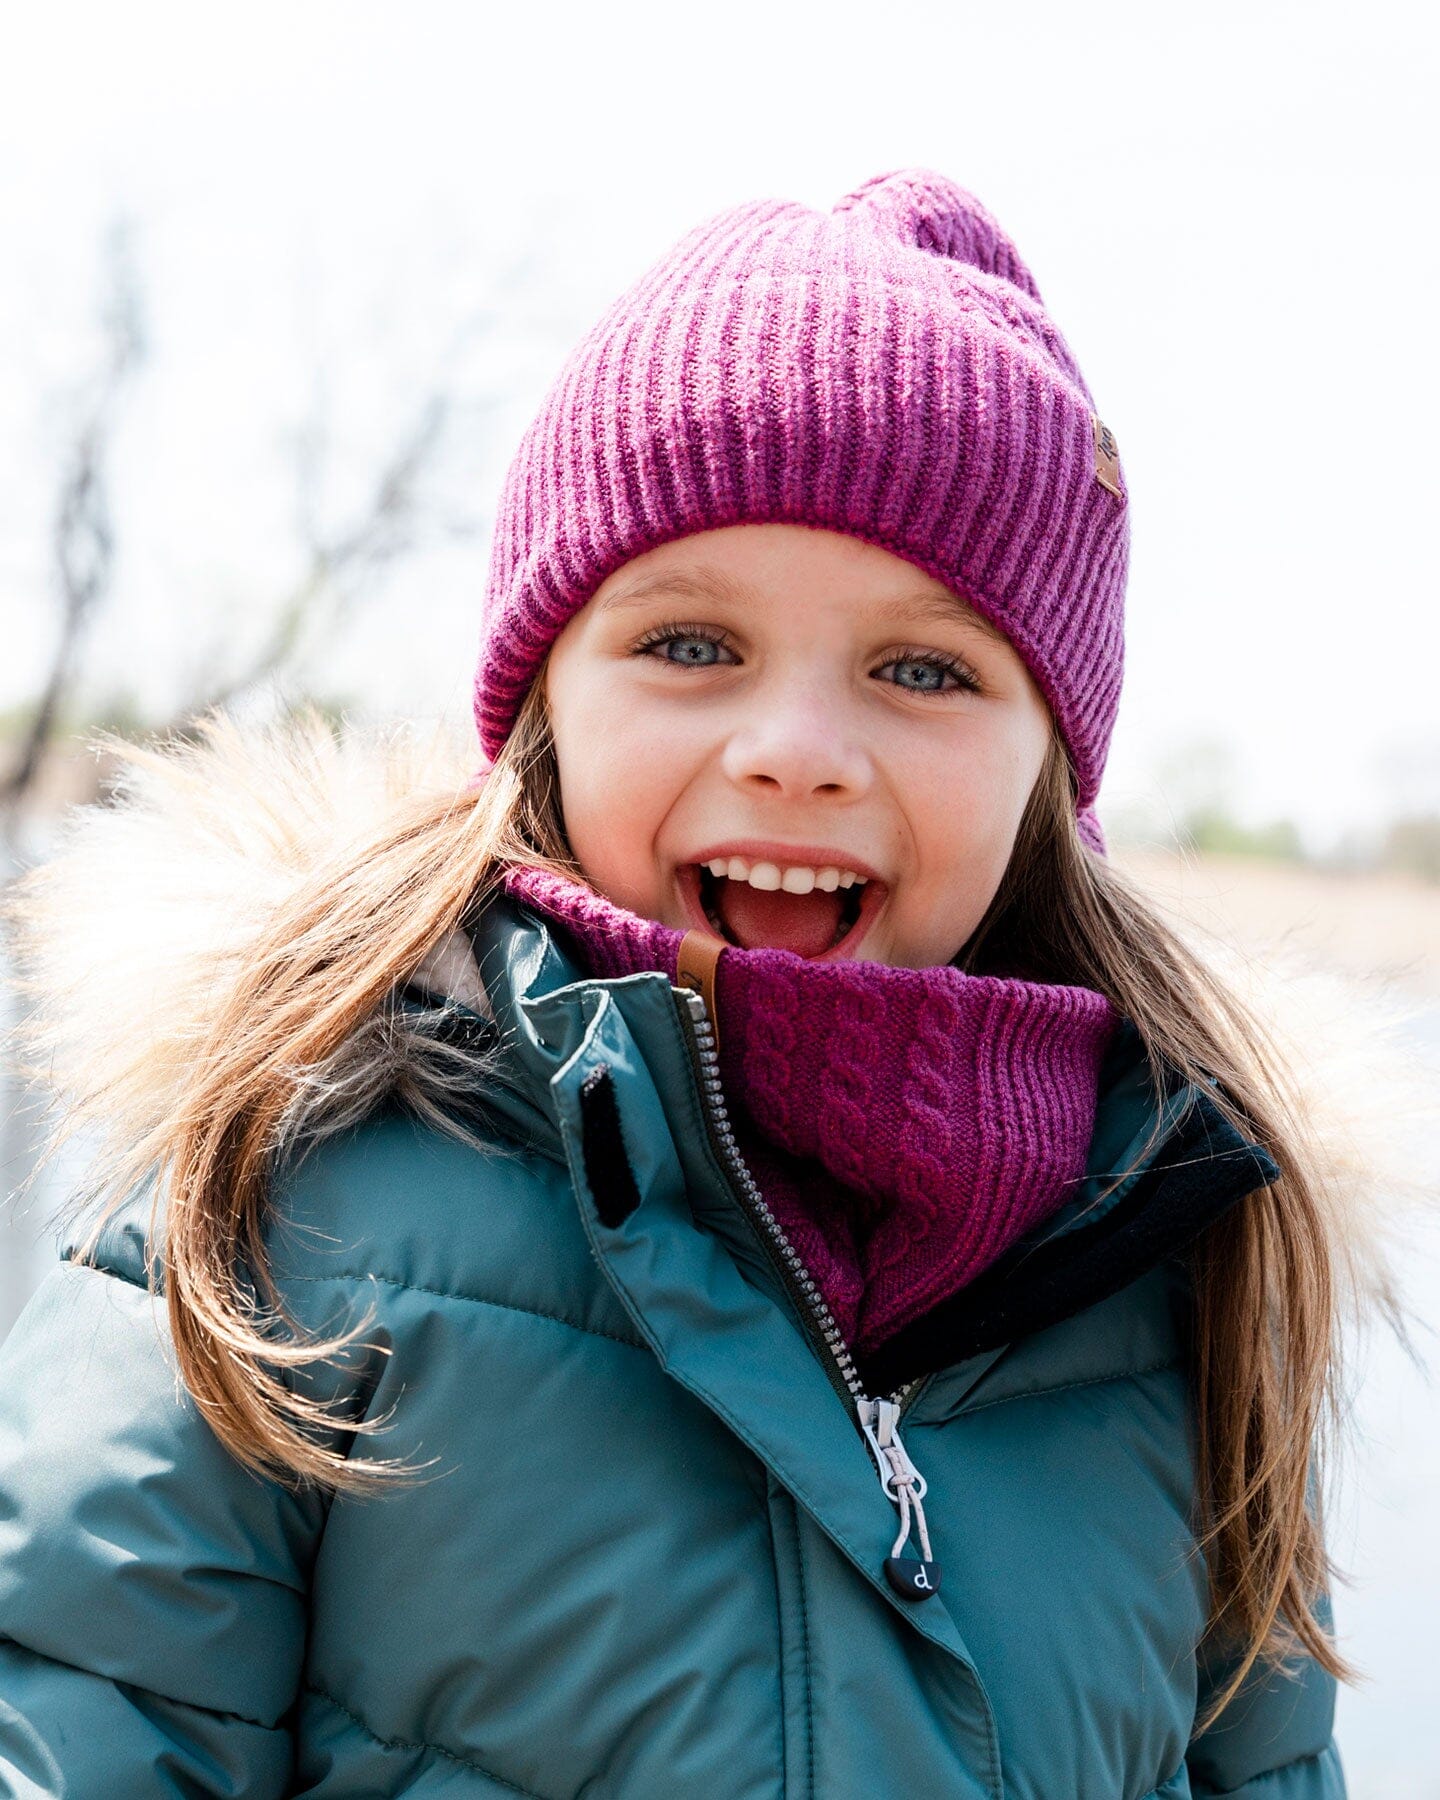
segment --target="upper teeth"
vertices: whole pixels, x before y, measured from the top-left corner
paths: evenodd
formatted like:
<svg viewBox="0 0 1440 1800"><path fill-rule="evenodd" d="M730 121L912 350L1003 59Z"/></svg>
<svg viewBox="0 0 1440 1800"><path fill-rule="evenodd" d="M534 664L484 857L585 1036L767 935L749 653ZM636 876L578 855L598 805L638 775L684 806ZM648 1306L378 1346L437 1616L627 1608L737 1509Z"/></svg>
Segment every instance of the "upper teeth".
<svg viewBox="0 0 1440 1800"><path fill-rule="evenodd" d="M789 866L783 869L773 862L759 861L752 863L743 857L711 859L706 865L711 873L735 881L743 881L755 888L766 891L782 890L797 894L807 894L817 887L828 892L858 884L864 885L868 878L853 871L832 866L817 869L809 867Z"/></svg>

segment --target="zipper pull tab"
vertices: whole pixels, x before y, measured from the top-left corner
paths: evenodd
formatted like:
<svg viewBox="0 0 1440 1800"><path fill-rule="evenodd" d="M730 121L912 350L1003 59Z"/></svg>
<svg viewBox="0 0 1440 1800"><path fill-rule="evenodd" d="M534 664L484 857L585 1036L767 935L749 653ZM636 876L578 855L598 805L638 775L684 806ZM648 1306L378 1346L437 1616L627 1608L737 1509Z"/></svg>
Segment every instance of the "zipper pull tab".
<svg viewBox="0 0 1440 1800"><path fill-rule="evenodd" d="M900 1530L882 1569L893 1590L906 1601L920 1602L939 1590L941 1576L939 1565L934 1561L922 1502L929 1485L913 1464L898 1433L899 1407L894 1400L857 1398L856 1408L861 1428L876 1464L884 1493L900 1512ZM922 1558L902 1557L901 1553L911 1532L912 1515L919 1536Z"/></svg>

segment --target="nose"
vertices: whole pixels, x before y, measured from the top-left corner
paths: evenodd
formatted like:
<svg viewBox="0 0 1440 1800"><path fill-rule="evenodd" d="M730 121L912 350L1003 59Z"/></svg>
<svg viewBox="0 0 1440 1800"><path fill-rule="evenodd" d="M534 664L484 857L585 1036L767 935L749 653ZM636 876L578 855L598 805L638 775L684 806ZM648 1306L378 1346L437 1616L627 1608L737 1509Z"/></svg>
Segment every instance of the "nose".
<svg viewBox="0 0 1440 1800"><path fill-rule="evenodd" d="M772 687L728 736L723 759L726 775L740 787L768 790L773 798L804 802L818 797L857 798L867 790L874 776L869 751L859 739L842 707L814 691L777 693Z"/></svg>

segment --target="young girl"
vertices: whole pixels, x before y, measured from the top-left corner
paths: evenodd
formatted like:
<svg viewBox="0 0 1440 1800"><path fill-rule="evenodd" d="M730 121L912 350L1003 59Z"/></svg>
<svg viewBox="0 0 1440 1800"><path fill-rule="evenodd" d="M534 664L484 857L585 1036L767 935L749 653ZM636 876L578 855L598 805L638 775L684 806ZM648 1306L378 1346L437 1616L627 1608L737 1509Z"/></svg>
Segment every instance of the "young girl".
<svg viewBox="0 0 1440 1800"><path fill-rule="evenodd" d="M1094 809L1120 690L1129 503L1115 443L1013 244L977 200L941 176L911 169L875 178L827 213L767 200L710 219L622 297L576 350L521 444L502 494L474 706L488 769L399 737L378 747L310 719L260 734L215 715L194 742L126 749L117 806L86 810L10 905L33 996L28 1056L100 1147L61 1254L0 1355L0 1792L49 1797L522 1795L541 1800L963 1799L968 1800L1327 1800L1342 1794L1317 1447L1332 1363L1345 1184L1263 1020L1107 861Z"/></svg>

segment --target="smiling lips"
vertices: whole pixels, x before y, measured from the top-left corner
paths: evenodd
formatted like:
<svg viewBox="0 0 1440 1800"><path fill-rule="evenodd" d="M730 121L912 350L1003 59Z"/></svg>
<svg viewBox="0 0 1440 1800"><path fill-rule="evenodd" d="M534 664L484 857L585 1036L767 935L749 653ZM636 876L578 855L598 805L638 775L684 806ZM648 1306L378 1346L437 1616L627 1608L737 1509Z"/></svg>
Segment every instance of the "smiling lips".
<svg viewBox="0 0 1440 1800"><path fill-rule="evenodd" d="M701 864L685 864L677 871L682 895L697 926L715 931L737 948L780 948L809 960L840 959L853 951L888 890L882 881L833 864L816 867L721 855Z"/></svg>

